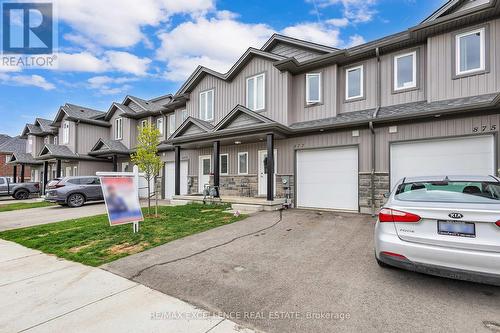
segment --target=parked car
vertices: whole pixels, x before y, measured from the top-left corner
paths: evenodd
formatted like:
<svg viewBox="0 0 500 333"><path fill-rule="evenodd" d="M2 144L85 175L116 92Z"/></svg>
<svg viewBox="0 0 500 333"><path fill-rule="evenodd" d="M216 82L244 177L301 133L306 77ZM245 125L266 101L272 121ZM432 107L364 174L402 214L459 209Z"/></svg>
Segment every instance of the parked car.
<svg viewBox="0 0 500 333"><path fill-rule="evenodd" d="M103 200L103 196L99 178L95 176L74 176L72 177L56 178L50 181L47 185L47 189L45 197L45 201L66 205L70 207L80 207L85 203L91 201L99 201Z"/></svg>
<svg viewBox="0 0 500 333"><path fill-rule="evenodd" d="M378 216L375 231L375 249L376 259L381 267L393 266L409 270L450 278L500 285L500 179L492 176L450 176L448 177L423 177L402 179L395 187Z"/></svg>
<svg viewBox="0 0 500 333"><path fill-rule="evenodd" d="M17 200L21 200L28 199L31 194L38 194L40 191L40 187L39 183L34 182L12 183L9 178L5 177L0 177L0 196L11 196Z"/></svg>

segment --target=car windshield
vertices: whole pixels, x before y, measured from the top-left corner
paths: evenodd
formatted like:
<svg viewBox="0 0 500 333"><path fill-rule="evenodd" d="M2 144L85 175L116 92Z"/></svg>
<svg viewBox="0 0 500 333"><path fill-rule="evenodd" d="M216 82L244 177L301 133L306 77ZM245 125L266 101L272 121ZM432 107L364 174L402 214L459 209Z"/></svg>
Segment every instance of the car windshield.
<svg viewBox="0 0 500 333"><path fill-rule="evenodd" d="M465 203L487 203L500 204L500 183L471 181L432 181L424 182L416 182L404 183L398 186L395 195L395 199L406 201L444 202Z"/></svg>

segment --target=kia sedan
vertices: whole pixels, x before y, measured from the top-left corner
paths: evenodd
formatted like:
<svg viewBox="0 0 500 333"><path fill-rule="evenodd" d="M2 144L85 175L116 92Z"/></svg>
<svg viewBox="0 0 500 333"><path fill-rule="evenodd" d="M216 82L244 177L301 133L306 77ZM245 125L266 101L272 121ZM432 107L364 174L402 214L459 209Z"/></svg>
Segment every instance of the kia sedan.
<svg viewBox="0 0 500 333"><path fill-rule="evenodd" d="M492 176L449 176L445 177L418 177L402 179L395 187L379 214L375 230L375 253L377 262L383 267L393 266L413 271L451 278L497 285L500 285L500 179Z"/></svg>
<svg viewBox="0 0 500 333"><path fill-rule="evenodd" d="M57 178L50 181L47 185L47 189L45 197L45 201L66 205L70 207L80 207L85 203L91 201L99 201L104 200L99 177L93 176L72 176L74 177Z"/></svg>

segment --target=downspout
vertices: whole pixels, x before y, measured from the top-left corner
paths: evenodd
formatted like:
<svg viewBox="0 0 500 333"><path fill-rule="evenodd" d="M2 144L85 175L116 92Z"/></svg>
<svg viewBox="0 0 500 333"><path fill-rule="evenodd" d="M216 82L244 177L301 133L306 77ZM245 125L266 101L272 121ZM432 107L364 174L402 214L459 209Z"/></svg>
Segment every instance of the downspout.
<svg viewBox="0 0 500 333"><path fill-rule="evenodd" d="M375 195L375 179L376 157L376 137L372 119L369 123L369 127L371 134L371 182L371 206L372 216L376 216ZM375 50L376 54L377 61L376 82L377 86L376 97L376 107L371 119L377 118L381 105L381 74L380 51L378 46Z"/></svg>

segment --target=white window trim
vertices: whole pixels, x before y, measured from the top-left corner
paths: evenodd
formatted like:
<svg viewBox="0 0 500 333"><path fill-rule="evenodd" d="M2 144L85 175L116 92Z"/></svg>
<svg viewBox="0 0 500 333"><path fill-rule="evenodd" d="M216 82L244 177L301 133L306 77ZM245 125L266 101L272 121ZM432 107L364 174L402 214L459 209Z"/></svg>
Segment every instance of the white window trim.
<svg viewBox="0 0 500 333"><path fill-rule="evenodd" d="M176 128L176 120L175 113L168 115L168 134L169 136L173 134L175 132Z"/></svg>
<svg viewBox="0 0 500 333"><path fill-rule="evenodd" d="M318 72L314 73L307 73L306 76L306 102L308 105L313 104L321 103L322 99L322 77L321 72ZM310 93L309 78L314 76L318 76L319 85L318 90L319 88L318 100L311 100L309 96L310 96Z"/></svg>
<svg viewBox="0 0 500 333"><path fill-rule="evenodd" d="M219 159L219 171L220 175L228 175L229 173L229 154L227 153L223 153L225 154L220 154ZM226 156L227 164L227 171L226 173L222 173L221 168L222 170L222 156Z"/></svg>
<svg viewBox="0 0 500 333"><path fill-rule="evenodd" d="M64 121L63 126L63 144L69 144L70 128L69 122L68 121Z"/></svg>
<svg viewBox="0 0 500 333"><path fill-rule="evenodd" d="M254 92L255 92L253 100L253 105L256 106L257 104L257 78L259 77L263 77L263 103L262 108L256 108L251 111L261 111L265 109L266 105L266 80L265 73L261 73L247 78L246 81L246 106L249 107L249 82L251 79L255 79L254 82Z"/></svg>
<svg viewBox="0 0 500 333"><path fill-rule="evenodd" d="M486 54L485 50L486 46L486 30L485 27L459 34L455 35L455 47L456 47L455 51L456 59L455 58L456 66L456 75L462 75L467 74L484 71L486 67ZM461 56L460 51L460 39L466 36L478 33L480 33L480 68L472 69L464 71L460 71Z"/></svg>
<svg viewBox="0 0 500 333"><path fill-rule="evenodd" d="M215 95L215 89L211 89L200 92L199 97L199 113L200 119L204 120L205 121L213 121L214 117L215 109L214 111ZM210 118L207 117L208 105L208 99L207 97L209 93L212 93L212 117ZM205 114L202 114L201 96L206 94L205 101Z"/></svg>
<svg viewBox="0 0 500 333"><path fill-rule="evenodd" d="M415 51L411 52L394 56L394 91L406 90L407 89L416 88L417 86L417 53L418 52ZM398 76L397 78L398 72L398 59L405 57L412 55L412 80L411 85L404 86L402 87L398 87Z"/></svg>
<svg viewBox="0 0 500 333"><path fill-rule="evenodd" d="M115 119L115 140L119 140L123 139L123 119L120 117Z"/></svg>
<svg viewBox="0 0 500 333"><path fill-rule="evenodd" d="M186 109L184 109L180 111L181 117L182 122L183 122L188 118L188 114Z"/></svg>
<svg viewBox="0 0 500 333"><path fill-rule="evenodd" d="M237 159L238 165L238 175L247 175L248 173L248 152L239 152L238 155L238 161ZM246 155L246 172L244 173L240 172L240 156L243 156L241 155Z"/></svg>
<svg viewBox="0 0 500 333"><path fill-rule="evenodd" d="M156 119L156 126L159 131L160 135L163 136L164 132L164 117L161 116ZM161 125L160 125L157 123L161 122Z"/></svg>
<svg viewBox="0 0 500 333"><path fill-rule="evenodd" d="M58 145L58 136L56 136L58 135L54 136L53 140L53 144L55 145Z"/></svg>
<svg viewBox="0 0 500 333"><path fill-rule="evenodd" d="M354 99L363 98L364 96L364 65L358 65L360 66L351 67L346 69L345 72L345 97L346 101L349 101ZM348 77L349 72L357 70L360 69L360 95L354 96L349 96L349 88L348 90L349 84L349 75Z"/></svg>
<svg viewBox="0 0 500 333"><path fill-rule="evenodd" d="M141 120L141 127L143 128L147 126L148 124L148 120Z"/></svg>

